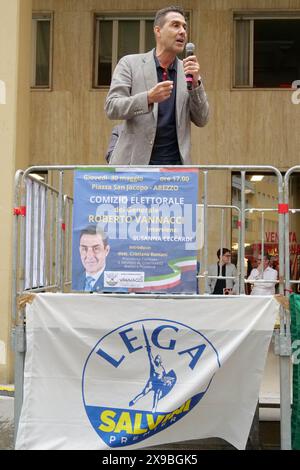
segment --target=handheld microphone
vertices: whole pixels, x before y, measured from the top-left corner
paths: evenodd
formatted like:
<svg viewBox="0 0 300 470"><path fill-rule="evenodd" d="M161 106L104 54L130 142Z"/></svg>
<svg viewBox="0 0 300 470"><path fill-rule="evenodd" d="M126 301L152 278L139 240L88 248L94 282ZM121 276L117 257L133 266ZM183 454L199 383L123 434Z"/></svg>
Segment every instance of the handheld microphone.
<svg viewBox="0 0 300 470"><path fill-rule="evenodd" d="M196 46L192 43L187 43L186 46L186 57L188 57L194 55L195 47ZM193 77L191 74L187 74L186 77L187 88L188 90L192 90L192 87Z"/></svg>

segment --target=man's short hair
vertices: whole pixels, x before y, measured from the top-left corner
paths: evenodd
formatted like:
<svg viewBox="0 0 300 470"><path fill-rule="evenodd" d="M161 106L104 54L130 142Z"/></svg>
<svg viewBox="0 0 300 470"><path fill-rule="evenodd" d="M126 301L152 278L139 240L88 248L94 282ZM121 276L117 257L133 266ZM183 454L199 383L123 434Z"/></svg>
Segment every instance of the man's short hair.
<svg viewBox="0 0 300 470"><path fill-rule="evenodd" d="M176 12L180 14L185 18L185 15L184 10L182 7L178 6L168 6L170 7L166 7L156 12L156 15L154 21L154 26L157 26L162 27L164 24L166 15L170 12Z"/></svg>
<svg viewBox="0 0 300 470"><path fill-rule="evenodd" d="M223 255L228 252L231 253L231 250L227 248L222 248L222 255ZM220 249L219 248L217 252L217 256L220 260L221 251L221 248Z"/></svg>
<svg viewBox="0 0 300 470"><path fill-rule="evenodd" d="M103 243L103 245L105 248L108 244L108 235L104 232L102 228L98 227L96 226L98 225L90 225L81 230L79 240L81 240L82 236L85 235L100 235L102 239Z"/></svg>
<svg viewBox="0 0 300 470"><path fill-rule="evenodd" d="M266 258L269 262L271 260L271 256L267 253L266 252L263 256L260 254L262 258Z"/></svg>

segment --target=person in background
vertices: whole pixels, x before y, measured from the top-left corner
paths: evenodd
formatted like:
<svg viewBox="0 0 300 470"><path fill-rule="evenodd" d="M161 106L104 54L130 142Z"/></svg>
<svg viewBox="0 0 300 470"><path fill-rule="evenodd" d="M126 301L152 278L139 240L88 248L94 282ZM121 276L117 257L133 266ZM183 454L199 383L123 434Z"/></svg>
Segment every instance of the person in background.
<svg viewBox="0 0 300 470"><path fill-rule="evenodd" d="M217 252L218 262L209 266L208 271L208 276L237 277L237 270L234 264L231 263L231 251L227 248L223 248L221 254L221 248ZM225 279L207 278L206 282L207 292L210 294L217 295L232 294L236 293L236 279Z"/></svg>
<svg viewBox="0 0 300 470"><path fill-rule="evenodd" d="M270 267L270 255L258 255L257 259L258 263L257 268L253 268L247 280L252 282L253 286L251 291L251 295L274 295L275 293L276 282L278 278L278 271ZM258 280L274 281L265 283L259 282L254 282Z"/></svg>

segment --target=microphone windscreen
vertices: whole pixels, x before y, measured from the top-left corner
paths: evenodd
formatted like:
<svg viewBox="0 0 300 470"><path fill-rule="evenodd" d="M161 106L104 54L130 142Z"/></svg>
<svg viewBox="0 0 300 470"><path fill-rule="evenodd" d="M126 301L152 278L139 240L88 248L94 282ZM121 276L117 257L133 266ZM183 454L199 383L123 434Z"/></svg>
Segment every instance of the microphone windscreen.
<svg viewBox="0 0 300 470"><path fill-rule="evenodd" d="M195 45L192 43L187 43L186 46L186 56L189 56L194 54L195 49Z"/></svg>

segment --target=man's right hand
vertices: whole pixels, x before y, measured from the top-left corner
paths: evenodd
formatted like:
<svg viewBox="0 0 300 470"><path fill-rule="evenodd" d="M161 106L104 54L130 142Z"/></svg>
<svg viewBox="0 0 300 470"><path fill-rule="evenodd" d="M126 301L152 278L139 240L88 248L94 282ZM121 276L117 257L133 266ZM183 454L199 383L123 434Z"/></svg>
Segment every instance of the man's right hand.
<svg viewBox="0 0 300 470"><path fill-rule="evenodd" d="M168 80L158 83L152 88L148 91L148 104L159 103L164 101L170 97L172 92L173 86L173 82Z"/></svg>

